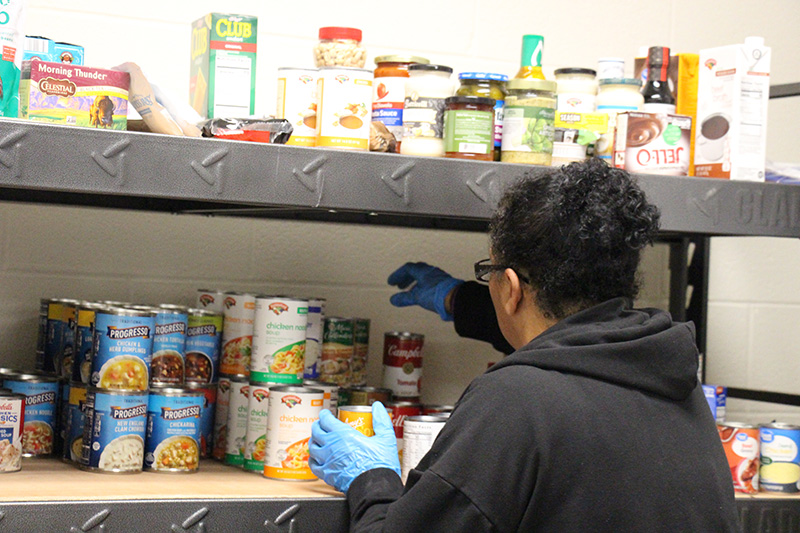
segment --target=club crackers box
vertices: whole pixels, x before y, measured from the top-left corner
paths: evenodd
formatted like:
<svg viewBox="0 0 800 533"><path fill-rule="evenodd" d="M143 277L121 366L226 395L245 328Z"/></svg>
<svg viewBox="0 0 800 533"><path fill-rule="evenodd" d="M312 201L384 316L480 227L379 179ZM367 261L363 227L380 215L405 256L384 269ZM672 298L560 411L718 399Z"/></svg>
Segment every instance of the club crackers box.
<svg viewBox="0 0 800 533"><path fill-rule="evenodd" d="M220 118L243 117L253 115L255 111L256 57L257 45L257 16L211 13L192 23L190 80L190 104L204 118Z"/></svg>

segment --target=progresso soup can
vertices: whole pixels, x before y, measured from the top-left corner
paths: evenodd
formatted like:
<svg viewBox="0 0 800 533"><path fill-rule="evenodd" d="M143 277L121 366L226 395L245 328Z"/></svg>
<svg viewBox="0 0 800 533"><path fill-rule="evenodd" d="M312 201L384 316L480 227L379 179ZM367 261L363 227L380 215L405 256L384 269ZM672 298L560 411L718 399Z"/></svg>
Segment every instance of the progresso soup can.
<svg viewBox="0 0 800 533"><path fill-rule="evenodd" d="M149 385L149 372L152 355L153 335L155 324L155 313L151 311L116 307L107 307L96 311L91 384L99 388L109 390L123 390L146 391Z"/></svg>
<svg viewBox="0 0 800 533"><path fill-rule="evenodd" d="M25 396L25 413L22 440L22 454L26 457L50 456L54 450L55 433L57 429L57 413L60 387L58 378L35 374L17 374L4 378L4 387L15 393Z"/></svg>
<svg viewBox="0 0 800 533"><path fill-rule="evenodd" d="M104 307L103 303L83 302L78 305L76 310L75 331L75 346L72 369L72 382L89 384L92 370L93 345L95 321L96 312Z"/></svg>
<svg viewBox="0 0 800 533"><path fill-rule="evenodd" d="M200 458L211 457L214 443L214 419L216 410L218 385L214 383L195 383L189 382L185 384L185 388L195 391L199 391L203 393L203 408L200 427Z"/></svg>
<svg viewBox="0 0 800 533"><path fill-rule="evenodd" d="M25 409L25 396L21 394L16 394L7 389L0 389L0 473L16 472L21 469L22 446Z"/></svg>
<svg viewBox="0 0 800 533"><path fill-rule="evenodd" d="M155 309L155 325L153 339L153 350L150 375L150 383L154 385L181 385L184 380L184 359L188 321L187 309L180 306L164 304Z"/></svg>
<svg viewBox="0 0 800 533"><path fill-rule="evenodd" d="M203 391L195 391L183 388L172 387L164 388L151 389L148 400L146 433L145 440L144 469L155 472L187 473L196 472L199 466L201 429L204 399Z"/></svg>
<svg viewBox="0 0 800 533"><path fill-rule="evenodd" d="M264 477L285 480L313 480L317 479L310 469L308 463L309 455L308 446L313 422L319 419L319 415L323 407L324 395L323 390L296 386L278 386L270 389L266 437L266 453L264 467Z"/></svg>
<svg viewBox="0 0 800 533"><path fill-rule="evenodd" d="M716 425L727 458L732 477L734 491L742 493L752 494L758 492L759 450L759 430L758 426L735 422L728 422Z"/></svg>
<svg viewBox="0 0 800 533"><path fill-rule="evenodd" d="M319 376L319 363L323 339L323 326L325 315L326 300L322 298L310 298L308 301L308 308L304 365L304 373L303 375L305 379L317 379Z"/></svg>
<svg viewBox="0 0 800 533"><path fill-rule="evenodd" d="M85 408L85 421L83 439L81 468L92 471L108 473L134 473L142 470L146 429L148 398L147 391L121 391L107 390L91 387L87 390Z"/></svg>
<svg viewBox="0 0 800 533"><path fill-rule="evenodd" d="M188 326L186 342L185 367L185 383L213 383L217 381L222 333L223 319L222 314L200 309L188 309Z"/></svg>
<svg viewBox="0 0 800 533"><path fill-rule="evenodd" d="M232 378L229 398L226 430L224 463L229 465L243 467L244 461L244 453L249 411L249 400L250 388L247 378Z"/></svg>
<svg viewBox="0 0 800 533"><path fill-rule="evenodd" d="M220 367L220 373L231 375L249 375L255 311L255 296L250 294L235 292L226 292L224 300L224 319L222 339L222 349Z"/></svg>
<svg viewBox="0 0 800 533"><path fill-rule="evenodd" d="M63 460L77 464L82 463L82 449L85 419L85 409L87 390L87 386L81 383L72 383L69 390L69 395L67 407L66 422L65 443L62 456Z"/></svg>
<svg viewBox="0 0 800 533"><path fill-rule="evenodd" d="M760 425L760 462L759 479L760 489L767 492L796 493L800 490L800 426L776 422L775 423Z"/></svg>
<svg viewBox="0 0 800 533"><path fill-rule="evenodd" d="M302 382L304 367L308 305L308 300L278 296L258 296L256 302L250 375L253 381L298 384Z"/></svg>

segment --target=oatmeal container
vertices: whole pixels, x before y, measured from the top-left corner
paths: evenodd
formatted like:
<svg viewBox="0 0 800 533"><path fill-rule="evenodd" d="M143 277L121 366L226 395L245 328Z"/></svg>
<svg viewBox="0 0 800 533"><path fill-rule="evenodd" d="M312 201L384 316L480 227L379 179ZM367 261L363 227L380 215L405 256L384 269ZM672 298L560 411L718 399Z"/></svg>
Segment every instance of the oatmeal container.
<svg viewBox="0 0 800 533"><path fill-rule="evenodd" d="M401 473L401 477L404 484L407 479L408 474L430 450L436 438L443 428L446 422L445 418L431 416L425 415L408 417L404 422L404 447Z"/></svg>
<svg viewBox="0 0 800 533"><path fill-rule="evenodd" d="M334 383L340 386L347 386L350 380L352 363L354 355L354 319L337 317L326 317L324 321L323 339L319 369L319 379L326 382Z"/></svg>
<svg viewBox="0 0 800 533"><path fill-rule="evenodd" d="M316 133L316 146L332 148L368 151L369 144L373 89L373 72L367 69L342 67L320 67L317 85L317 95L318 99Z"/></svg>
<svg viewBox="0 0 800 533"><path fill-rule="evenodd" d="M82 449L85 420L85 409L87 390L87 386L81 383L72 383L70 387L67 407L66 420L65 442L62 455L62 459L66 462L78 464L82 463Z"/></svg>
<svg viewBox="0 0 800 533"><path fill-rule="evenodd" d="M383 369L383 387L390 389L394 397L400 399L418 398L420 394L420 385L422 374L422 352L424 341L424 335L406 332L387 332L384 336Z"/></svg>
<svg viewBox="0 0 800 533"><path fill-rule="evenodd" d="M329 410L335 417L337 414L337 410L339 402L339 386L333 383L322 382L318 380L307 379L303 381L303 386L311 388L314 388L323 390L324 394L323 408Z"/></svg>
<svg viewBox="0 0 800 533"><path fill-rule="evenodd" d="M247 429L249 410L249 394L250 388L247 378L231 378L226 428L224 463L233 466L243 467L245 442Z"/></svg>
<svg viewBox="0 0 800 533"><path fill-rule="evenodd" d="M319 361L321 354L325 313L326 300L322 298L310 298L308 301L308 309L306 335L306 345L304 361L304 372L303 377L306 379L318 379L319 375Z"/></svg>
<svg viewBox="0 0 800 533"><path fill-rule="evenodd" d="M277 118L289 120L294 128L289 140L285 143L288 145L312 147L316 145L317 106L316 90L318 73L315 69L280 67L278 71L277 100Z"/></svg>
<svg viewBox="0 0 800 533"><path fill-rule="evenodd" d="M296 386L278 386L270 389L266 437L266 451L264 469L264 476L275 479L304 481L317 479L310 469L308 463L309 454L308 447L313 422L319 419L319 415L323 407L324 395L323 390Z"/></svg>
<svg viewBox="0 0 800 533"><path fill-rule="evenodd" d="M184 360L187 330L188 326L188 315L185 307L163 304L156 308L155 326L153 340L153 351L150 375L150 383L154 385L181 385L184 380Z"/></svg>
<svg viewBox="0 0 800 533"><path fill-rule="evenodd" d="M213 383L217 381L223 325L223 315L200 309L188 309L188 325L186 341L186 353L184 359L184 383Z"/></svg>
<svg viewBox="0 0 800 533"><path fill-rule="evenodd" d="M244 471L263 474L266 443L266 433L269 395L270 387L282 385L281 383L255 382L251 381L248 408L248 421L245 441L244 462Z"/></svg>
<svg viewBox="0 0 800 533"><path fill-rule="evenodd" d="M226 292L224 300L224 318L222 338L222 348L220 366L220 373L231 375L249 375L255 309L255 296L250 294L235 292Z"/></svg>
<svg viewBox="0 0 800 533"><path fill-rule="evenodd" d="M149 385L149 370L152 357L153 335L155 324L155 312L116 307L107 307L96 311L94 339L94 352L92 363L91 385L104 390L123 390L146 391Z"/></svg>
<svg viewBox="0 0 800 533"><path fill-rule="evenodd" d="M106 473L134 473L142 470L146 429L148 398L147 392L139 391L112 391L91 387L87 390L85 408L85 421L83 437L81 468L90 471Z"/></svg>
<svg viewBox="0 0 800 533"><path fill-rule="evenodd" d="M6 473L20 471L21 465L23 432L25 412L25 395L16 394L6 389L0 389L0 473Z"/></svg>
<svg viewBox="0 0 800 533"><path fill-rule="evenodd" d="M199 391L203 393L203 409L200 424L200 458L206 458L211 456L213 448L214 420L216 409L218 384L214 383L210 384L189 382L185 384L185 388L194 391Z"/></svg>
<svg viewBox="0 0 800 533"><path fill-rule="evenodd" d="M225 294L223 291L215 289L197 289L196 307L205 310L215 313L223 313L224 307L223 300L224 302Z"/></svg>
<svg viewBox="0 0 800 533"><path fill-rule="evenodd" d="M294 384L301 384L304 370L308 305L308 300L277 296L257 296L256 302L250 375L252 381Z"/></svg>
<svg viewBox="0 0 800 533"><path fill-rule="evenodd" d="M93 342L96 312L104 308L103 304L88 302L84 302L77 306L74 335L75 341L74 357L72 367L72 382L76 383L89 384L92 370Z"/></svg>
<svg viewBox="0 0 800 533"><path fill-rule="evenodd" d="M17 394L25 396L25 410L22 440L22 455L26 457L50 456L54 450L55 433L57 428L57 413L59 394L59 381L56 377L33 374L17 374L4 378L4 387Z"/></svg>
<svg viewBox="0 0 800 533"><path fill-rule="evenodd" d="M144 463L144 470L155 472L186 473L196 472L199 467L201 427L204 399L204 392L170 387L151 389L148 400Z"/></svg>
<svg viewBox="0 0 800 533"><path fill-rule="evenodd" d="M214 414L214 421L212 441L213 445L211 455L214 459L220 460L224 460L226 447L227 425L231 386L231 381L236 377L226 376L220 376L217 386L217 391L216 404ZM246 382L246 377L242 377Z"/></svg>
<svg viewBox="0 0 800 533"><path fill-rule="evenodd" d="M338 413L337 418L349 425L369 438L374 435L372 411L372 407L361 405L347 405L338 407Z"/></svg>

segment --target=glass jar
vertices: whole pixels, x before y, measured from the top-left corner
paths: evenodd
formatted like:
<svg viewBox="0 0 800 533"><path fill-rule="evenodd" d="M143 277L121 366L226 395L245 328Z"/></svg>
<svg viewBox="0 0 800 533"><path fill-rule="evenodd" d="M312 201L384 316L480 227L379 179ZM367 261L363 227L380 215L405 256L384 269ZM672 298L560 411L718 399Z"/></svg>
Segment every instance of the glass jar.
<svg viewBox="0 0 800 533"><path fill-rule="evenodd" d="M501 74L474 72L464 72L459 74L460 85L455 95L464 96L479 96L494 99L496 103L494 109L494 160L499 162L500 158L502 137L503 109L507 92L506 86L508 80L508 76Z"/></svg>
<svg viewBox="0 0 800 533"><path fill-rule="evenodd" d="M361 45L362 33L360 29L344 27L322 27L318 31L319 41L314 48L315 66L320 67L339 66L363 68L366 62L366 49Z"/></svg>
<svg viewBox="0 0 800 533"><path fill-rule="evenodd" d="M375 58L376 68L374 72L374 85L372 109L372 122L382 122L387 130L393 135L398 146L402 140L403 130L403 114L405 95L405 87L406 81L409 76L408 67L413 64L429 64L429 59L417 56L388 55Z"/></svg>
<svg viewBox="0 0 800 533"><path fill-rule="evenodd" d="M403 125L403 135L400 152L407 155L426 156L444 156L443 123L446 98L454 95L454 86L451 80L452 68L441 65L412 64L408 67L409 77L406 81L405 90Z"/></svg>
<svg viewBox="0 0 800 533"><path fill-rule="evenodd" d="M493 161L494 131L494 113L495 99L478 96L453 96L446 99L446 108L444 118L444 134L445 156L449 158L467 159L485 161Z"/></svg>
<svg viewBox="0 0 800 533"><path fill-rule="evenodd" d="M613 78L624 78L624 59L616 57L604 57L598 59L597 78L599 80Z"/></svg>
<svg viewBox="0 0 800 533"><path fill-rule="evenodd" d="M555 94L557 86L554 81L527 79L513 79L508 82L508 92L504 108L504 123L501 162L547 165L551 163L554 134L554 124L557 102Z"/></svg>
<svg viewBox="0 0 800 533"><path fill-rule="evenodd" d="M637 78L611 78L600 80L599 85L600 89L596 101L597 111L608 114L608 128L605 134L601 135L596 145L596 156L611 164L612 162L614 139L617 114L628 111L642 111L644 104L644 98L640 91L642 80Z"/></svg>
<svg viewBox="0 0 800 533"><path fill-rule="evenodd" d="M595 70L586 68L563 68L554 70L557 86L557 111L564 112L590 113L595 111L595 104L598 87Z"/></svg>

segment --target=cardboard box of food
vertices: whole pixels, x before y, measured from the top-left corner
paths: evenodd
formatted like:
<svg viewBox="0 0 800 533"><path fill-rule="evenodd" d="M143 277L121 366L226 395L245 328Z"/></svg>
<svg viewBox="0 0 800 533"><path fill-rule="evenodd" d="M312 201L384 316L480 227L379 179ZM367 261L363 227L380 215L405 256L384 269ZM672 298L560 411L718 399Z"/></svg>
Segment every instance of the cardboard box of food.
<svg viewBox="0 0 800 533"><path fill-rule="evenodd" d="M614 167L638 173L688 176L690 159L691 117L679 115L646 113L640 112L625 112L617 116L614 144Z"/></svg>

